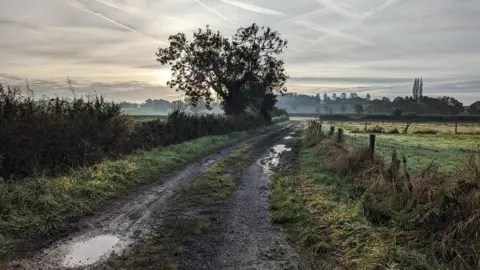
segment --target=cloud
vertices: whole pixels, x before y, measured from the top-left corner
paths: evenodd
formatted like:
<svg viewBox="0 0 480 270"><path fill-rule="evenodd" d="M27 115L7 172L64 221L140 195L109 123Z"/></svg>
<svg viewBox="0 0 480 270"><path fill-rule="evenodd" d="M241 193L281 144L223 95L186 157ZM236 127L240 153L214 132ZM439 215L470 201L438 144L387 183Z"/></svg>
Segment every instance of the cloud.
<svg viewBox="0 0 480 270"><path fill-rule="evenodd" d="M219 0L222 2L241 8L250 11L267 15L273 15L280 16L284 15L283 13L278 11L258 6L238 1L226 0Z"/></svg>
<svg viewBox="0 0 480 270"><path fill-rule="evenodd" d="M292 78L288 82L289 91L304 93L351 91L369 91L372 95L403 96L411 94L413 78L423 77L428 95L446 95L455 96L465 103L479 99L480 55L480 26L477 19L480 9L479 1L397 0L301 0L289 1L267 0L77 0L69 2L65 0L12 0L0 2L0 56L2 68L0 82L23 85L26 77L39 95L69 95L65 80L68 75L76 82L79 92L91 93L95 89L113 99L138 100L176 96L180 94L164 86L170 75L169 68L156 62L155 52L167 42L169 35L184 31L190 39L193 31L208 24L228 36L233 34L238 27L249 25L254 22L278 31L288 39L290 45L284 56L287 71Z"/></svg>

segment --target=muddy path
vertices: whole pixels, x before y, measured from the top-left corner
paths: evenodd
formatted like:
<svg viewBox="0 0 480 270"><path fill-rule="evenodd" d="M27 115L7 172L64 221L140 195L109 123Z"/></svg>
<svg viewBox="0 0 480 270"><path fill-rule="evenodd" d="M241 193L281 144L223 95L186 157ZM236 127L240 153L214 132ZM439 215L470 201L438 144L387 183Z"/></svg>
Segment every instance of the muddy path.
<svg viewBox="0 0 480 270"><path fill-rule="evenodd" d="M215 154L204 158L200 161L191 164L184 169L168 175L159 183L147 186L125 197L118 200L94 215L78 222L78 227L82 229L44 248L22 260L13 263L7 266L7 269L90 269L95 268L95 264L104 260L114 253L118 253L127 248L139 238L148 233L152 223L152 214L155 213L156 219L164 213L166 216L172 203L170 199L179 191L180 186L194 181L208 167L232 153L232 152L261 138L280 131L273 132L252 138L219 151Z"/></svg>
<svg viewBox="0 0 480 270"><path fill-rule="evenodd" d="M219 208L215 214L216 223L214 229L195 241L184 256L185 268L190 269L309 269L309 267L288 243L281 227L271 224L268 199L270 175L277 169L282 152L291 150L286 145L286 141L292 138L296 131L292 131L290 134L284 135L272 145L255 155L243 172L236 190L224 205Z"/></svg>

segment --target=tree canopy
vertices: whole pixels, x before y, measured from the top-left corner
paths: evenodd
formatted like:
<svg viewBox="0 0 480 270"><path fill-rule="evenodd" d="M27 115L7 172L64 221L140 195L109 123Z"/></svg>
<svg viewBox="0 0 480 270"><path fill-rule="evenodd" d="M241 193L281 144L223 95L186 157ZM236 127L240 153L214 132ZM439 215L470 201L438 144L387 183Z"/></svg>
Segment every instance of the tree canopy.
<svg viewBox="0 0 480 270"><path fill-rule="evenodd" d="M194 105L202 97L205 101L205 105L208 109L214 98L213 93L222 100L222 106L226 114L235 115L244 114L248 107L257 109L268 118L268 112L273 110L276 100L276 94L283 94L286 90L285 84L288 78L284 66L284 61L277 56L281 56L287 45L287 41L281 37L278 32L254 24L245 28L239 28L235 35L229 38L224 36L219 32L215 32L208 26L204 29L198 29L193 35L193 40L189 41L183 32L169 37L169 46L165 48L160 48L157 53L157 61L164 65L168 64L171 68L172 79L168 82L168 86L184 92Z"/></svg>
<svg viewBox="0 0 480 270"><path fill-rule="evenodd" d="M480 101L477 101L475 102L469 106L468 111L469 114L480 114Z"/></svg>

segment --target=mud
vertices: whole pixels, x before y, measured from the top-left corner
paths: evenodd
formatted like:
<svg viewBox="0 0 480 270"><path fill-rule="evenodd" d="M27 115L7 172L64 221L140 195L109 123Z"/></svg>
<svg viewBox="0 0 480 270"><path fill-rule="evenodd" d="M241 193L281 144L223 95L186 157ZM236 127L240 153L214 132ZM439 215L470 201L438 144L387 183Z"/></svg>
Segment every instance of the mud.
<svg viewBox="0 0 480 270"><path fill-rule="evenodd" d="M289 138L281 138L278 144L264 151L249 164L242 175L237 188L225 205L221 206L215 216L217 221L213 230L194 242L184 257L188 269L309 269L302 259L288 243L281 228L272 224L270 218L268 198L269 178L277 165L282 152L290 150L284 144Z"/></svg>
<svg viewBox="0 0 480 270"><path fill-rule="evenodd" d="M222 150L197 162L191 164L182 170L168 175L159 183L148 186L108 206L104 211L98 212L94 216L81 221L79 227L85 228L67 238L59 240L52 245L36 253L32 256L16 263L16 265L23 265L22 269L90 269L98 262L105 260L113 253L118 253L134 242L137 237L141 237L149 232L153 211L157 216L163 212L168 213L167 202L177 193L181 185L189 183L202 174L203 170L240 148L261 137L272 134L268 133L242 142Z"/></svg>

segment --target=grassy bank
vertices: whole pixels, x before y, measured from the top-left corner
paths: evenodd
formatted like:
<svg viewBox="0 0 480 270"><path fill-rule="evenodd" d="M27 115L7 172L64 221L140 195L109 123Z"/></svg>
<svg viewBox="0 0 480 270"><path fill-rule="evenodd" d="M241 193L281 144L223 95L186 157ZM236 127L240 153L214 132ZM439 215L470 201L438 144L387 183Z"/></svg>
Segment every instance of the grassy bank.
<svg viewBox="0 0 480 270"><path fill-rule="evenodd" d="M48 177L27 179L17 182L0 182L0 253L3 258L7 255L25 248L29 240L48 235L54 235L67 228L73 221L98 209L110 200L120 196L142 184L159 181L161 176L217 150L238 141L278 128L278 126L274 125L250 131L217 136L209 136L162 148L158 148L151 151L140 151L115 161L106 161L96 165L73 171L63 176L52 178Z"/></svg>
<svg viewBox="0 0 480 270"><path fill-rule="evenodd" d="M451 179L433 167L425 169L418 173L406 170L404 162L394 155L389 165L385 164L382 158L377 157L373 162L369 160L369 155L361 148L350 149L341 144L332 143L328 138L324 138L319 142L309 136L297 144L298 158L294 158L296 165L274 177L271 195L272 218L276 222L284 225L292 237L314 261L320 264L330 263L348 269L477 269L479 255L477 249L480 240L477 235L478 213L478 183L480 179L478 173L479 163L478 159L463 163Z"/></svg>
<svg viewBox="0 0 480 270"><path fill-rule="evenodd" d="M245 146L221 161L217 162L205 170L200 178L190 184L182 186L181 192L175 199L178 206L176 213L165 219L159 221L159 226L147 237L138 241L131 249L120 255L114 257L102 265L103 269L182 269L182 255L188 248L195 238L211 229L215 222L212 214L218 205L224 202L228 198L235 188L243 165L248 161L254 147L250 146Z"/></svg>

